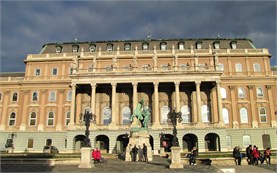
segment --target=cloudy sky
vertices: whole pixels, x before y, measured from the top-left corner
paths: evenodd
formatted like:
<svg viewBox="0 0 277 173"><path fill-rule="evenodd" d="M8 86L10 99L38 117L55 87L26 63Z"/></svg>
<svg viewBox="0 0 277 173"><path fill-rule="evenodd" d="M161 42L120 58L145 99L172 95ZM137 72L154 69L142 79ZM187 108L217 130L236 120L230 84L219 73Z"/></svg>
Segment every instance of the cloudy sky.
<svg viewBox="0 0 277 173"><path fill-rule="evenodd" d="M114 1L110 0L94 1L56 1L52 0L44 1L15 1L1 0L1 51L0 72L23 72L25 68L24 60L28 54L39 53L43 44L51 42L71 42L76 38L81 41L119 40L132 39L145 39L150 31L154 39L165 38L215 38L218 34L223 38L248 38L252 40L257 48L268 48L272 56L271 61L271 65L277 65L276 52L276 0L268 1L213 1L209 0L195 1L125 1Z"/></svg>

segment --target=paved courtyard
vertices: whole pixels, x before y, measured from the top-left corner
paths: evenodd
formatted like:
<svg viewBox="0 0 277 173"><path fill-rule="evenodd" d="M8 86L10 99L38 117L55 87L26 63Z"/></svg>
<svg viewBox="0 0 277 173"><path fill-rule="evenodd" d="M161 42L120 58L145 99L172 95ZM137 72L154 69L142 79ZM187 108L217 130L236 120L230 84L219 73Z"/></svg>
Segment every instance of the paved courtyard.
<svg viewBox="0 0 277 173"><path fill-rule="evenodd" d="M153 161L149 162L126 162L122 160L118 159L109 159L104 163L97 163L94 168L88 169L82 169L78 168L78 165L59 165L51 166L46 164L42 164L30 163L27 164L23 162L19 163L7 163L1 162L1 172L99 172L103 173L110 172L143 172L141 173L150 172L193 172L218 173L222 172L221 169L235 169L236 173L272 173L277 172L277 164L267 165L260 165L256 166L242 165L241 166L233 165L230 166L226 165L215 166L211 165L184 165L184 169L169 169L170 164L168 160L164 158L158 156L154 156Z"/></svg>

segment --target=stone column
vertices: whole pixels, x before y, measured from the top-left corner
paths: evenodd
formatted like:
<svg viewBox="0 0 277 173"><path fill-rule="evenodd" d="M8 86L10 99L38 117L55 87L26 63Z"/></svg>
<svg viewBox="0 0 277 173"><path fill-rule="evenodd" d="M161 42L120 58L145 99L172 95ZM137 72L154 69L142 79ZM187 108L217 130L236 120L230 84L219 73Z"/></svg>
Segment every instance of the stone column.
<svg viewBox="0 0 277 173"><path fill-rule="evenodd" d="M236 87L234 86L229 86L231 93L231 111L232 109L231 113L232 111L231 115L232 115L233 128L239 128L238 118L237 107L237 102L235 98L236 98L235 93L235 91Z"/></svg>
<svg viewBox="0 0 277 173"><path fill-rule="evenodd" d="M176 105L175 103L176 107L176 112L180 112L180 92L179 88L180 84L180 81L176 81L174 82L175 84L175 97ZM182 122L181 123L177 122L177 128L181 128Z"/></svg>
<svg viewBox="0 0 277 173"><path fill-rule="evenodd" d="M248 85L250 100L251 113L247 115L253 115L251 116L252 118L252 127L254 128L258 128L258 124L256 114L257 116L255 109L256 109L255 105L254 94L253 90L254 86L252 85Z"/></svg>
<svg viewBox="0 0 277 173"><path fill-rule="evenodd" d="M272 92L271 85L266 85L267 90L268 94L269 106L270 111L269 112L271 120L271 125L272 127L276 127L277 126L275 113L274 110L274 106L273 102L274 104L273 96Z"/></svg>
<svg viewBox="0 0 277 173"><path fill-rule="evenodd" d="M201 94L200 87L201 81L195 81L196 87L196 97L197 113L198 120L197 125L199 126L203 126L203 123L201 111Z"/></svg>
<svg viewBox="0 0 277 173"><path fill-rule="evenodd" d="M221 90L220 81L218 80L217 79L216 84L217 97L217 101L218 107L217 105L218 110L218 114L219 118L218 116L219 125L220 127L224 127L225 125L223 120L222 109L222 103Z"/></svg>
<svg viewBox="0 0 277 173"><path fill-rule="evenodd" d="M40 105L39 109L40 111L39 116L38 131L42 131L44 130L44 126L46 118L45 114L46 114L45 110L45 106L48 98L47 97L47 90L41 90Z"/></svg>
<svg viewBox="0 0 277 173"><path fill-rule="evenodd" d="M3 108L6 108L4 109L3 110L1 118L0 131L4 131L5 130L7 121L6 118L9 116L7 112L8 109L7 109L9 101L10 95L10 91L4 91L3 98Z"/></svg>
<svg viewBox="0 0 277 173"><path fill-rule="evenodd" d="M247 76L250 76L251 75L250 68L249 61L248 57L244 57L246 58L246 72Z"/></svg>
<svg viewBox="0 0 277 173"><path fill-rule="evenodd" d="M154 116L154 120L153 129L160 129L162 128L160 124L160 118L159 107L159 103L158 90L159 82L153 82L154 86L154 111L155 109L154 114L155 112Z"/></svg>
<svg viewBox="0 0 277 173"><path fill-rule="evenodd" d="M27 109L27 105L29 102L29 97L30 93L29 95L30 91L28 90L24 90L23 93L24 98L22 108L21 110L22 114L22 118L20 127L20 131L25 131L26 129L26 125L28 125L27 118L28 120L28 116L29 112L28 114L26 107Z"/></svg>
<svg viewBox="0 0 277 173"><path fill-rule="evenodd" d="M117 110L116 112L117 108L117 102L116 89L117 83L111 83L112 87L112 121L109 125L109 128L111 129L115 129L119 128L117 126Z"/></svg>
<svg viewBox="0 0 277 173"><path fill-rule="evenodd" d="M134 111L135 110L138 103L138 99L137 92L138 83L136 82L132 82L133 88L133 113Z"/></svg>
<svg viewBox="0 0 277 173"><path fill-rule="evenodd" d="M96 99L96 84L94 83L90 83L91 87L91 110L93 115L97 114L96 113L96 109L95 111L96 108L96 104L95 106L96 102L95 103Z"/></svg>
<svg viewBox="0 0 277 173"><path fill-rule="evenodd" d="M70 111L70 121L68 125L68 129L74 129L75 123L74 121L75 117L75 109L76 93L76 84L74 83L71 84L72 92L71 106Z"/></svg>
<svg viewBox="0 0 277 173"><path fill-rule="evenodd" d="M64 115L63 114L63 107L64 99L63 101L64 95L64 91L66 90L62 89L59 89L58 92L59 96L58 94L58 107L59 107L58 111L58 115L59 115L58 118L57 117L58 121L57 119L56 131L61 131L62 129L62 127L64 123L62 123L62 117L65 117L63 116L60 115Z"/></svg>

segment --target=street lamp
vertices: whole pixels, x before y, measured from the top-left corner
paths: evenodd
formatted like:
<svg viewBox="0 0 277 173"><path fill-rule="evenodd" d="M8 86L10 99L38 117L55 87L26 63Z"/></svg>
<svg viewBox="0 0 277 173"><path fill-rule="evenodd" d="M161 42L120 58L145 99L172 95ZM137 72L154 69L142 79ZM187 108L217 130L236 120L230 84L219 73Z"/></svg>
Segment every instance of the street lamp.
<svg viewBox="0 0 277 173"><path fill-rule="evenodd" d="M174 107L173 112L169 112L167 116L168 118L168 123L172 123L173 127L173 134L174 136L172 142L172 146L179 146L179 144L177 136L177 128L176 130L177 120L179 123L182 122L182 113L180 112L176 112Z"/></svg>
<svg viewBox="0 0 277 173"><path fill-rule="evenodd" d="M85 123L86 128L85 132L85 136L86 136L84 141L85 143L85 147L91 147L91 143L89 137L90 132L89 131L90 123L95 123L96 121L96 116L91 113L90 111L86 111L84 115L82 114L80 115L84 117L83 118L81 117Z"/></svg>

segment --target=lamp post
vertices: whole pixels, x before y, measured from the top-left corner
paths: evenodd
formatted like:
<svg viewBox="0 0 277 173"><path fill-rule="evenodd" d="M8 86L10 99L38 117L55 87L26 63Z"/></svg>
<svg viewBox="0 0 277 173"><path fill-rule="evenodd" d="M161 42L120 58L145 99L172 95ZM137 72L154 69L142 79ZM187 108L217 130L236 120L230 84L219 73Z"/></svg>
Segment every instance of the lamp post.
<svg viewBox="0 0 277 173"><path fill-rule="evenodd" d="M176 130L177 120L179 123L182 122L182 113L180 112L176 112L175 109L175 107L172 112L169 112L167 116L168 118L168 122L171 123L172 123L173 127L173 134L174 136L172 142L172 146L179 146L179 144L177 136L177 128Z"/></svg>
<svg viewBox="0 0 277 173"><path fill-rule="evenodd" d="M85 142L84 140L85 144L85 147L91 147L91 144L89 136L90 134L89 130L90 124L91 123L95 123L95 118L97 117L90 112L91 111L86 111L84 115L82 113L81 116L83 116L83 120L85 123L86 130L85 131Z"/></svg>

